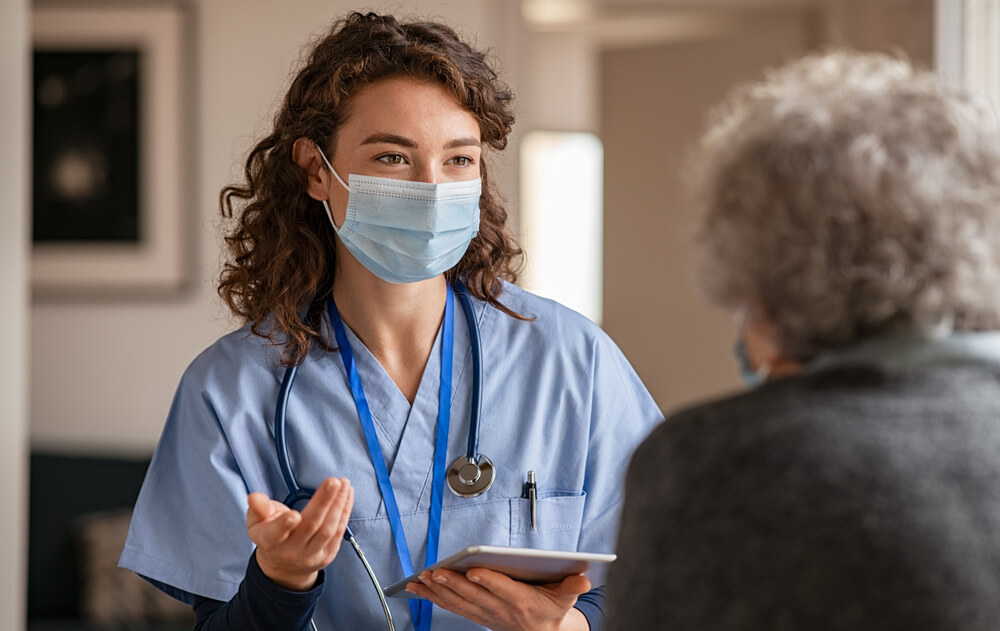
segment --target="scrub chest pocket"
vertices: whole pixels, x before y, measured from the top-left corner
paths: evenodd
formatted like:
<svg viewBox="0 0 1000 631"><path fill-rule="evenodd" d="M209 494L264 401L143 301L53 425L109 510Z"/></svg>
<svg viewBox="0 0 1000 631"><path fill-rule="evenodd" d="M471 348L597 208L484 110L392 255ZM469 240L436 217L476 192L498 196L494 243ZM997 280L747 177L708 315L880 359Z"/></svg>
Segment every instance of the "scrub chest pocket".
<svg viewBox="0 0 1000 631"><path fill-rule="evenodd" d="M571 551L576 550L580 536L586 496L583 492L577 493L554 491L540 494L536 501L536 530L531 530L530 501L526 498L514 498L510 500L511 516L510 545L514 547L540 548Z"/></svg>
<svg viewBox="0 0 1000 631"><path fill-rule="evenodd" d="M441 539L439 558L443 558L470 545L495 545L571 551L576 551L580 536L586 497L585 493L550 491L539 496L536 502L536 530L532 531L530 525L530 502L527 498L515 497L481 501L463 500L445 508L443 512Z"/></svg>

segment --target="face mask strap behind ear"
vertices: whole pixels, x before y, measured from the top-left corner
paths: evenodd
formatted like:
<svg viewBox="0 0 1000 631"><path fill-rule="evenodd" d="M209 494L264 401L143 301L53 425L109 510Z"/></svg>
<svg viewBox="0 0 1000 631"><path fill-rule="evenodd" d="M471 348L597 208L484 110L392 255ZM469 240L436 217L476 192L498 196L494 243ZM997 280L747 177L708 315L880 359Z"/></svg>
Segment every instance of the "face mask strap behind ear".
<svg viewBox="0 0 1000 631"><path fill-rule="evenodd" d="M770 362L763 362L757 365L754 364L743 336L739 333L733 348L733 353L738 365L741 377L745 384L752 388L759 386L769 379L773 368ZM746 309L742 308L733 316L737 329L742 331L747 315Z"/></svg>
<svg viewBox="0 0 1000 631"><path fill-rule="evenodd" d="M331 164L318 144L315 144L316 148L325 164L337 180L346 190L350 191L350 187L344 182L336 171Z"/></svg>
<svg viewBox="0 0 1000 631"><path fill-rule="evenodd" d="M325 164L330 171L341 185L350 192L349 185L345 184L331 164L318 144L314 143L316 148ZM327 216L335 232L340 233L334 221L332 211L327 200L320 200L326 211Z"/></svg>

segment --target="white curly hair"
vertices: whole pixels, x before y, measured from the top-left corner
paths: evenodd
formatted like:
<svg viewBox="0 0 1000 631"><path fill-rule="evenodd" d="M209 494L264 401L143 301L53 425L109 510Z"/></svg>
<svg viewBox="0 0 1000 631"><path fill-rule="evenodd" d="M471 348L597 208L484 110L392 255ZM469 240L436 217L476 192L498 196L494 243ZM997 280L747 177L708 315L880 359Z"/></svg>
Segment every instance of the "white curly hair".
<svg viewBox="0 0 1000 631"><path fill-rule="evenodd" d="M953 331L1000 329L1000 129L995 111L985 99L951 86L932 73L915 69L907 61L883 55L836 50L802 59L768 73L762 81L738 88L715 111L703 140L694 178L701 220L698 236L701 284L710 301L727 309L762 308L775 326L786 357L804 360L825 349L896 331L936 337Z"/></svg>

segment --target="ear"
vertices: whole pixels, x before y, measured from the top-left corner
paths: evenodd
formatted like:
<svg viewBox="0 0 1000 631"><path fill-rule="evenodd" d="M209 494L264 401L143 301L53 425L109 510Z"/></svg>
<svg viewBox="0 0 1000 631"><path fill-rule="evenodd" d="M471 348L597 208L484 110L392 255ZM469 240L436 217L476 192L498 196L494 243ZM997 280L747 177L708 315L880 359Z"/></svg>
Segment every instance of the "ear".
<svg viewBox="0 0 1000 631"><path fill-rule="evenodd" d="M767 373L771 376L777 376L798 373L802 368L802 364L798 361L785 356L779 331L767 308L760 301L754 300L748 308L743 321L741 333L752 363L756 366L767 366Z"/></svg>
<svg viewBox="0 0 1000 631"><path fill-rule="evenodd" d="M752 362L756 365L764 364L771 365L780 357L780 342L777 335L777 331L770 318L767 310L760 301L754 300L744 308L741 318L741 332Z"/></svg>
<svg viewBox="0 0 1000 631"><path fill-rule="evenodd" d="M327 169L314 142L310 138L300 137L294 143L292 149L292 160L305 172L307 179L306 193L318 201L329 200L329 191L322 175Z"/></svg>

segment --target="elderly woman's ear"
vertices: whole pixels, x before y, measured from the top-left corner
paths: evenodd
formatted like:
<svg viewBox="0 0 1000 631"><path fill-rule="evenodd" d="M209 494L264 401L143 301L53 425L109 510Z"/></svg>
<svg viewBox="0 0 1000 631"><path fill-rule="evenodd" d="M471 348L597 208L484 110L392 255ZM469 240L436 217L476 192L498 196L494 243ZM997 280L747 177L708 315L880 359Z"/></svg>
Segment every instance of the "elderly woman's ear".
<svg viewBox="0 0 1000 631"><path fill-rule="evenodd" d="M749 366L746 366L764 380L799 373L802 369L802 362L785 356L779 332L767 310L759 301L755 300L737 314L738 336L745 349L745 353Z"/></svg>

